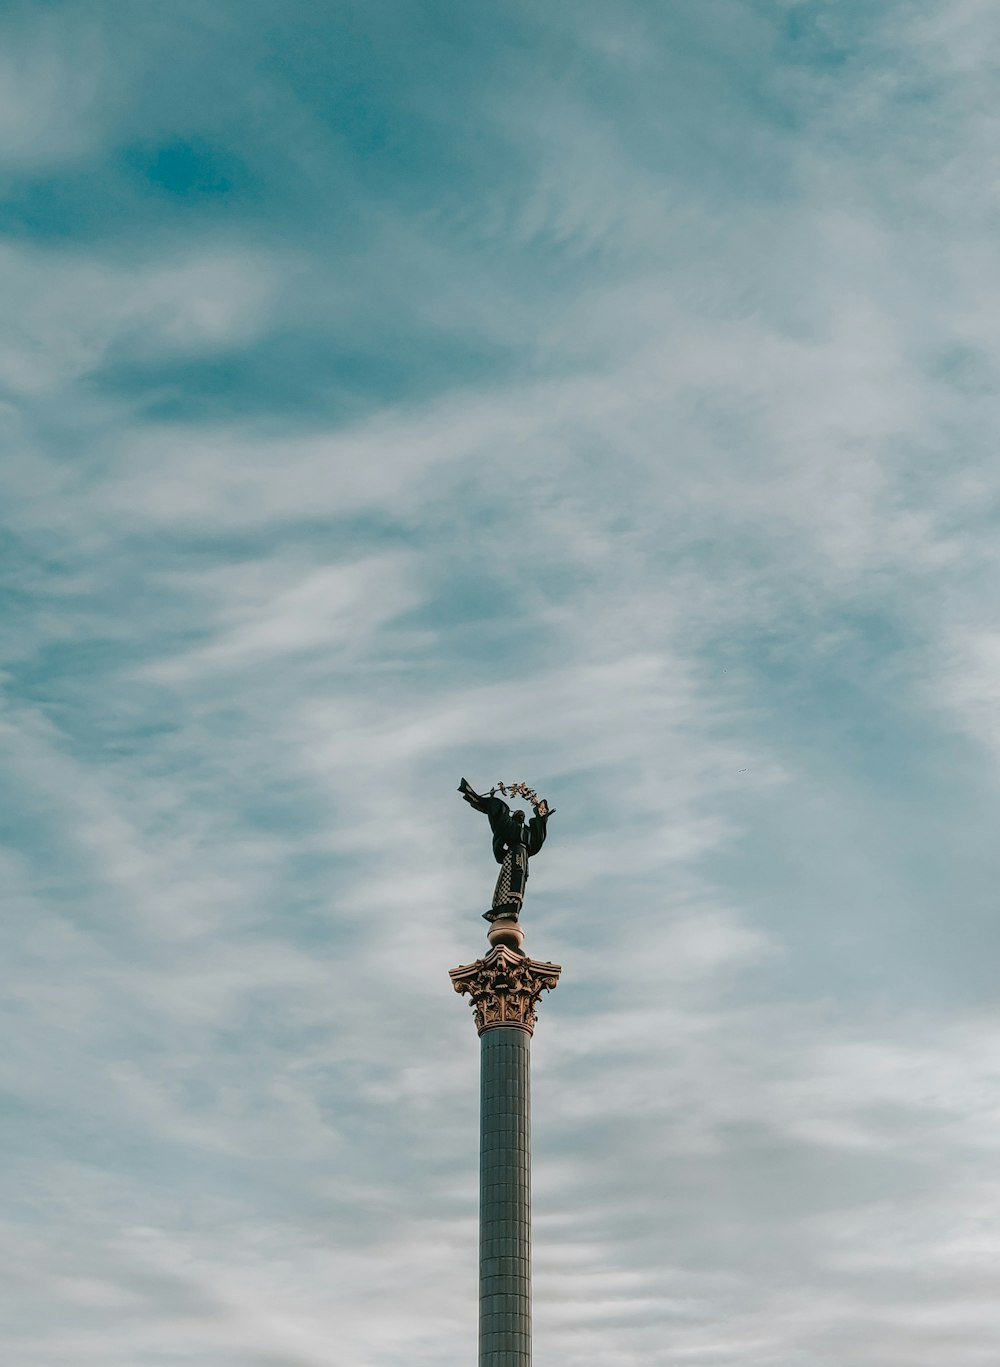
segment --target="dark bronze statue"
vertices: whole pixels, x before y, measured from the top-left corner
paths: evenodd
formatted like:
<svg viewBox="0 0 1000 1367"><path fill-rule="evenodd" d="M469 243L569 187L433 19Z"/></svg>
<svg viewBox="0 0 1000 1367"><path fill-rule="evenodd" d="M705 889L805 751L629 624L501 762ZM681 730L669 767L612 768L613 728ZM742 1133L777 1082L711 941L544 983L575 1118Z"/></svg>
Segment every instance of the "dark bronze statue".
<svg viewBox="0 0 1000 1367"><path fill-rule="evenodd" d="M501 869L494 893L491 910L483 914L490 923L497 920L517 920L523 901L528 872L528 859L539 851L545 839L547 818L555 813L548 804L523 783L508 785L498 783L487 796L480 796L463 777L457 790L474 809L487 815L493 835L492 845L494 856ZM512 813L508 803L495 795L498 789L507 795L525 797L531 804L535 815L525 824L523 811L517 810Z"/></svg>

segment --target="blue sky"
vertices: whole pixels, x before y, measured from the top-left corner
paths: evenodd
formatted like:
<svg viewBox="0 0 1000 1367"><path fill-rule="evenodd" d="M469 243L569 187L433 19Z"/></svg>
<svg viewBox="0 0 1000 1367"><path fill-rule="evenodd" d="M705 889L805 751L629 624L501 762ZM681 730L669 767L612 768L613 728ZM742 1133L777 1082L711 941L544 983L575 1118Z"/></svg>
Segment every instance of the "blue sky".
<svg viewBox="0 0 1000 1367"><path fill-rule="evenodd" d="M457 781L527 780L558 808L524 910L529 952L565 966L534 1043L536 1357L551 1367L992 1367L1000 1321L996 1304L1000 701L996 74L1000 18L981 0L497 4L11 0L0 12L0 499L3 517L0 694L6 940L2 1071L4 1359L19 1367L459 1367L475 1349L477 1040L446 971L478 954L494 872L483 822L458 800Z"/></svg>

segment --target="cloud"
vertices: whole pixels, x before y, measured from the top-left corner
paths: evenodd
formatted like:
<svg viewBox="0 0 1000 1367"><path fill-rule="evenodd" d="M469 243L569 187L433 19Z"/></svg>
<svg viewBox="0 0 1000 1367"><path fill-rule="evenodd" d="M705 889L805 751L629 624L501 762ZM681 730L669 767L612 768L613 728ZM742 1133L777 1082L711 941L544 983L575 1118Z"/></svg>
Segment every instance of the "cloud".
<svg viewBox="0 0 1000 1367"><path fill-rule="evenodd" d="M0 381L12 394L42 395L89 376L116 352L165 359L177 354L202 357L248 342L263 323L271 273L270 263L233 245L207 246L177 262L163 261L148 267L87 260L77 252L61 254L8 246L0 255L0 277L11 308L0 336Z"/></svg>
<svg viewBox="0 0 1000 1367"><path fill-rule="evenodd" d="M970 737L994 755L1000 747L1000 639L994 631L966 629L953 634L947 652L942 651L942 663L932 691L938 701Z"/></svg>
<svg viewBox="0 0 1000 1367"><path fill-rule="evenodd" d="M97 29L82 16L61 5L62 14L44 13L47 7L22 6L8 14L4 24L4 50L0 78L0 164L6 169L57 165L90 152L107 132L110 121L107 95L114 82Z"/></svg>
<svg viewBox="0 0 1000 1367"><path fill-rule="evenodd" d="M390 24L249 4L116 17L111 7L21 6L9 45L8 206L0 272L11 305L0 325L7 593L2 626L3 875L11 924L4 1012L4 1276L17 1291L4 1337L19 1364L304 1366L460 1362L475 1338L476 1038L446 970L478 953L494 872L484 821L458 802L457 781L527 780L558 808L528 885L528 950L565 966L534 1041L536 1347L561 1367L585 1361L979 1367L995 1354L992 1142L998 1042L991 1009L995 927L995 286L988 164L992 26L983 7L808 6L659 13L641 5L537 15L502 5L486 19L395 6Z"/></svg>

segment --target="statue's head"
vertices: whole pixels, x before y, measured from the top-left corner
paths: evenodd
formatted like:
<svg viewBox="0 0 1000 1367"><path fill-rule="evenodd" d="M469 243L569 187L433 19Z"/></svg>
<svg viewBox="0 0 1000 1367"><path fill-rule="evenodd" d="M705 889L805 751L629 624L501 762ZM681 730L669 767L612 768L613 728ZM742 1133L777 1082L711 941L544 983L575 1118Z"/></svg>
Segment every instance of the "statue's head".
<svg viewBox="0 0 1000 1367"><path fill-rule="evenodd" d="M515 809L512 814L512 819L520 823L523 823L525 819L525 815L524 811L520 809Z"/></svg>

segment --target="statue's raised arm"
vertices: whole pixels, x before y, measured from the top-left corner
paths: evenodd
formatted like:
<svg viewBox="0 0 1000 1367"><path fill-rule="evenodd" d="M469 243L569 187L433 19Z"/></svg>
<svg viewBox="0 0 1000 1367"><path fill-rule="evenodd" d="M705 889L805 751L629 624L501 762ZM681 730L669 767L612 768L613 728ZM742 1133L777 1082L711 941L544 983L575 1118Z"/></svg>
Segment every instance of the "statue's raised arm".
<svg viewBox="0 0 1000 1367"><path fill-rule="evenodd" d="M486 920L517 920L522 905L528 873L528 858L539 851L545 839L547 818L553 814L545 801L523 783L508 785L501 783L495 785L486 797L477 793L463 776L458 789L465 801L488 817L493 837L493 855L502 868L495 889L491 911L484 913ZM525 813L519 809L512 813L507 802L496 796L497 789L506 794L525 797L531 802L535 815L525 824Z"/></svg>
<svg viewBox="0 0 1000 1367"><path fill-rule="evenodd" d="M464 777L462 777L459 785L458 790L462 795L464 800L470 804L476 810L484 813L488 813L487 803L490 799L482 796L475 791Z"/></svg>
<svg viewBox="0 0 1000 1367"><path fill-rule="evenodd" d="M495 789L487 796L478 795L463 776L458 789L466 801L477 810L487 815L494 837L494 845L498 838L505 839L511 820L510 807L504 800L495 796ZM502 862L502 857L498 857L497 862Z"/></svg>

